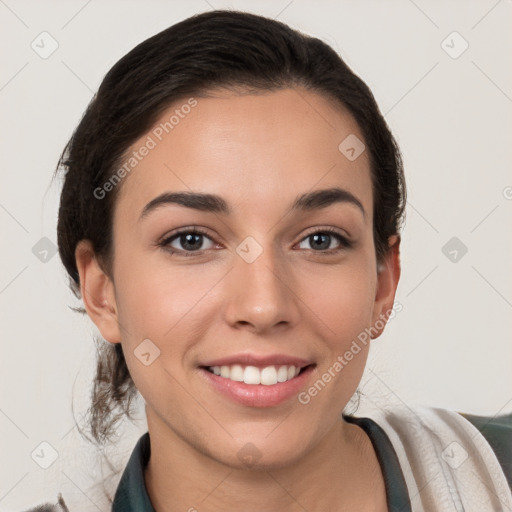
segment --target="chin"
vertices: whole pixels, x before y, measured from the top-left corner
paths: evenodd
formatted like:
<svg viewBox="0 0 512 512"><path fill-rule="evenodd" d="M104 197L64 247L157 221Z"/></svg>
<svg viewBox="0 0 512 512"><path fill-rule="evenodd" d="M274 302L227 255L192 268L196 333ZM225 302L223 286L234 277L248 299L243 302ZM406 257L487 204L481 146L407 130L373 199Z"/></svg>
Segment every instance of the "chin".
<svg viewBox="0 0 512 512"><path fill-rule="evenodd" d="M285 446L280 442L270 441L262 435L259 442L257 437L249 438L245 443L241 442L237 442L235 446L226 447L222 452L218 452L218 445L216 451L210 451L210 456L220 462L231 468L238 470L251 471L264 471L284 468L294 464L305 454L304 450L297 452L297 446L305 447L304 439L301 443L293 442Z"/></svg>

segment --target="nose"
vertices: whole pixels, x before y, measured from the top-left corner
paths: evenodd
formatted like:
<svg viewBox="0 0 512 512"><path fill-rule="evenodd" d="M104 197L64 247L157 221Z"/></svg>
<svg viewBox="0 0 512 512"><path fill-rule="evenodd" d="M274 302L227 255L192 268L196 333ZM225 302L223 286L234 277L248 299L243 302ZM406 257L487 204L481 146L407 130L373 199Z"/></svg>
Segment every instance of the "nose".
<svg viewBox="0 0 512 512"><path fill-rule="evenodd" d="M233 327L238 328L244 327L260 334L270 333L272 329L289 327L296 324L299 318L299 299L297 293L297 283L293 276L292 268L281 258L276 257L275 252L270 248L265 247L261 253L252 261L235 253L234 267L227 277L228 281L226 285L226 306L225 313L227 322Z"/></svg>

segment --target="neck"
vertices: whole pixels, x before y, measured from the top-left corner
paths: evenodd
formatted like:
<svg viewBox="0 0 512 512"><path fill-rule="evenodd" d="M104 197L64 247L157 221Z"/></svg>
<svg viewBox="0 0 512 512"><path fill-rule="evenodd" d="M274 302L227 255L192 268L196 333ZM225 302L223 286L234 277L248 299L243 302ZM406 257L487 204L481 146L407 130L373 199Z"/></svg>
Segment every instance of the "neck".
<svg viewBox="0 0 512 512"><path fill-rule="evenodd" d="M148 422L151 444L151 456L145 474L145 481L148 494L156 512L198 511L203 512L217 511L232 512L243 510L249 512L269 512L277 510L284 512L307 510L311 512L323 510L360 510L387 511L385 488L380 467L370 440L361 428L340 418L318 445L292 465L273 469L239 469L228 466L200 452L178 436L163 422L148 413Z"/></svg>

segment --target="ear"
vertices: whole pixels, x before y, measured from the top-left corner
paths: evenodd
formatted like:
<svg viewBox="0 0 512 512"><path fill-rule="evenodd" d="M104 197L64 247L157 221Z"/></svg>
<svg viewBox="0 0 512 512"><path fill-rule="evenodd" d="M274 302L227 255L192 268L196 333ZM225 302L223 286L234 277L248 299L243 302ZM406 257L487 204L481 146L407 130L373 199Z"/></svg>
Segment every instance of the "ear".
<svg viewBox="0 0 512 512"><path fill-rule="evenodd" d="M399 248L401 239L399 235L394 235L388 238L388 252L385 257L380 263L377 270L377 284L375 301L372 319L372 326L371 330L373 339L379 337L382 333L389 317L393 309L395 295L401 273Z"/></svg>
<svg viewBox="0 0 512 512"><path fill-rule="evenodd" d="M80 282L80 289L84 306L89 316L96 326L104 339L112 343L119 343L121 339L117 315L117 310L113 282L100 266L91 242L85 239L78 242L75 252L75 256Z"/></svg>

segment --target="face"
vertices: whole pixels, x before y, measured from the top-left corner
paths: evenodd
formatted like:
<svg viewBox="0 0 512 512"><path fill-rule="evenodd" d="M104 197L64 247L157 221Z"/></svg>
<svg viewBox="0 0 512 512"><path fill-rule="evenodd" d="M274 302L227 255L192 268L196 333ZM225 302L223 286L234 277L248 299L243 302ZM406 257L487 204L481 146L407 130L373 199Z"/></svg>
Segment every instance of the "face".
<svg viewBox="0 0 512 512"><path fill-rule="evenodd" d="M188 100L172 105L150 131L131 147L129 154L145 145L153 146L122 182L115 208L113 273L111 280L100 280L101 272L90 272L89 287L111 313L90 305L88 310L107 341L121 343L131 375L145 401L149 427L174 438L234 468L243 465L244 450L253 450L253 458L266 467L287 465L313 448L332 429L361 379L370 343L363 344L348 362L344 356L356 339L392 306L398 273L392 261L378 274L372 227L373 201L368 152L350 160L337 148L348 135L364 136L349 113L323 96L303 90L287 89L255 95L223 92L207 98L197 98L194 108L181 108ZM172 202L169 193L193 193L218 196L217 201L195 200ZM167 122L177 109L182 113L166 133L161 124ZM318 200L319 191L337 190ZM83 281L87 271L80 265Z"/></svg>

